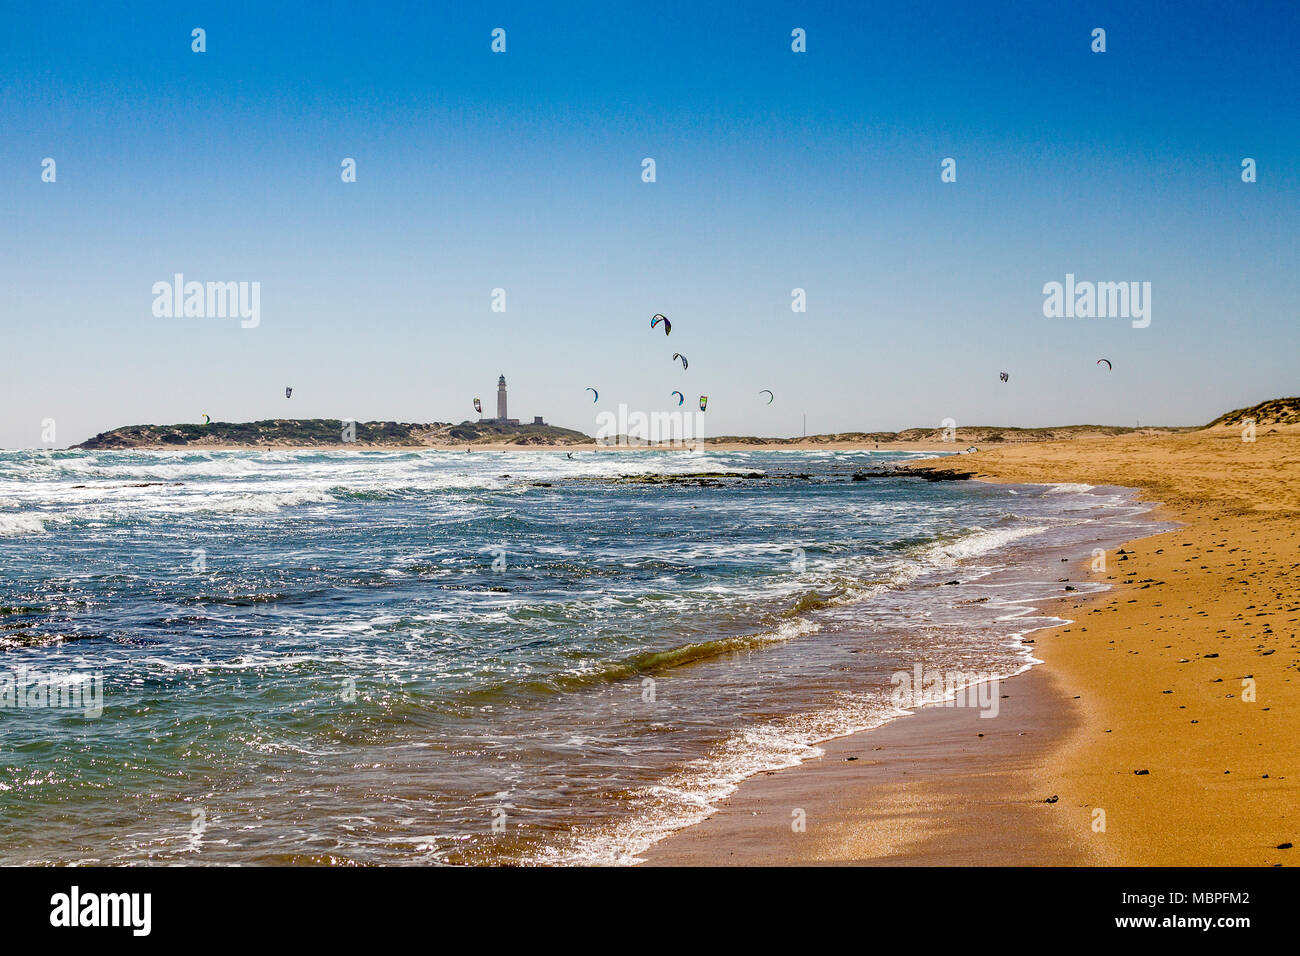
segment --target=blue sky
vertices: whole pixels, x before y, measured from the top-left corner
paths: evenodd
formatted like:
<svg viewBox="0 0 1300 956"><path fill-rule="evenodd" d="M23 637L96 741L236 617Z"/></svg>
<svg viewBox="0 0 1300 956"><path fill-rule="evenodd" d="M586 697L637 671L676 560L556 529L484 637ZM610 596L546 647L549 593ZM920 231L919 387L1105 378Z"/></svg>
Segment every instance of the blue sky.
<svg viewBox="0 0 1300 956"><path fill-rule="evenodd" d="M0 446L38 446L43 418L56 419L60 446L126 423L324 416L417 421L473 418L472 397L491 409L497 374L510 379L512 414L592 431L599 409L669 409L672 389L710 396L709 433L783 435L830 431L958 424L1200 423L1229 408L1300 391L1300 4L1278 3L1033 3L697 4L213 4L7 5L0 17L0 325L6 344ZM189 279L261 282L261 326L246 330L230 319L156 319L151 286L179 271ZM1152 282L1152 321L1044 318L1042 286L1070 273L1082 280ZM670 340L648 327L655 311L674 321ZM1107 53L1090 52L1092 28L1107 29ZM489 51L493 27L507 30L507 53ZM1241 182L1241 158L1257 160L1258 182ZM357 183L340 181L342 158L357 159ZM957 159L957 182L939 182L943 158ZM207 30L207 53L190 51L192 28ZM790 51L793 28L807 30L807 53ZM57 160L57 182L41 182L42 158ZM642 158L656 159L657 182L641 182ZM806 289L807 312L790 311L794 287ZM507 312L490 311L496 287L506 289Z"/></svg>

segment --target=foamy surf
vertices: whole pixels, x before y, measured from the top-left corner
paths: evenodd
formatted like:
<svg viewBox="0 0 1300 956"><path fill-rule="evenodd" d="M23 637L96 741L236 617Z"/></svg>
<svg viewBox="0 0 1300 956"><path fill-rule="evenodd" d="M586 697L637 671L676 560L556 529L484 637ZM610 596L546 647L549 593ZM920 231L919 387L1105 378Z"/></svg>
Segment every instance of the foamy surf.
<svg viewBox="0 0 1300 956"><path fill-rule="evenodd" d="M38 514L9 514L0 512L0 536L8 537L31 534L39 534L45 531L46 516Z"/></svg>
<svg viewBox="0 0 1300 956"><path fill-rule="evenodd" d="M0 562L6 569L2 644L39 666L88 668L104 675L105 707L121 732L45 767L38 743L57 731L58 715L33 711L8 724L0 748L23 748L23 774L0 773L0 826L16 815L37 829L75 803L79 825L49 828L58 841L0 857L3 862L246 862L331 860L376 863L428 863L629 862L661 836L699 819L750 774L808 759L822 740L872 726L899 713L888 698L889 674L918 664L1010 674L1031 662L1020 636L1045 622L1031 602L1057 587L1058 566L1016 576L1053 548L1085 553L1115 527L1130 538L1139 510L1122 495L1090 490L851 478L888 453L732 452L699 456L638 452L568 458L551 453L281 452L0 454ZM155 831L198 792L211 793L225 823L198 848ZM648 485L623 476L704 472L769 476ZM310 854L284 854L299 832L301 800L314 806ZM126 805L147 814L126 828L108 826ZM106 786L95 768L103 759L121 768ZM502 811L510 824L498 835L486 824Z"/></svg>

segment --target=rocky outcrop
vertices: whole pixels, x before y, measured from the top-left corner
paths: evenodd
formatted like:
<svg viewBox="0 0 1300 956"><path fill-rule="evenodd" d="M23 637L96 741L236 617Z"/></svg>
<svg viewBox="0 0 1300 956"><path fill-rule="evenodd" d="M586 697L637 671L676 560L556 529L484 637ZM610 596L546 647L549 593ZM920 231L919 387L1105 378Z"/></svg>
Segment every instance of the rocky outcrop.
<svg viewBox="0 0 1300 956"><path fill-rule="evenodd" d="M495 443L526 446L591 444L593 439L578 431L546 425L508 426L473 422L441 423L356 422L349 441L344 441L345 423L340 420L277 420L257 422L126 426L102 433L74 447L88 450L111 449L195 447L440 447Z"/></svg>

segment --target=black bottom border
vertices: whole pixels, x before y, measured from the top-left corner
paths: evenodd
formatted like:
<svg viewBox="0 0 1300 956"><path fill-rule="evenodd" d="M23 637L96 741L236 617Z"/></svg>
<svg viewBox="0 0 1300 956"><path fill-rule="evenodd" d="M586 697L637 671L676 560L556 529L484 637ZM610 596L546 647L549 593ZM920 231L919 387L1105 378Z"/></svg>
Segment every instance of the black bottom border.
<svg viewBox="0 0 1300 956"><path fill-rule="evenodd" d="M383 938L471 939L470 933L486 933L488 944L563 942L555 933L612 934L587 937L613 945L686 945L706 938L773 945L772 931L814 931L825 945L817 927L858 936L861 944L899 941L919 948L946 947L975 932L1007 943L1010 933L1043 944L1094 938L1205 939L1228 944L1259 932L1291 930L1300 883L1293 869L857 868L575 869L437 868L177 868L0 868L0 911L7 945L30 939L84 943L112 938L129 946L198 941L341 945L353 940L373 945ZM110 921L115 908L143 924L144 898L103 900L98 894L148 894L148 935L125 914L119 926L53 925L71 922L73 886L81 909Z"/></svg>

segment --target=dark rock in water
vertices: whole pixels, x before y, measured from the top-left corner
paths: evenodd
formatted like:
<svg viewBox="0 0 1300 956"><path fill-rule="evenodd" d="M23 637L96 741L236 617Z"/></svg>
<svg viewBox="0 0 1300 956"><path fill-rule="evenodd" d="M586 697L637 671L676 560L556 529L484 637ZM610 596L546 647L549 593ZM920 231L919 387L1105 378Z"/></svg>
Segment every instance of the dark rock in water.
<svg viewBox="0 0 1300 956"><path fill-rule="evenodd" d="M771 475L761 472L698 472L678 474L649 474L594 477L569 479L574 481L595 482L610 482L643 485L723 487L725 481L749 480L786 479L798 477L790 474L777 474Z"/></svg>
<svg viewBox="0 0 1300 956"><path fill-rule="evenodd" d="M903 463L890 463L868 470L861 470L854 473L851 480L862 481L871 478L887 478L914 477L929 481L942 481L965 480L971 478L976 473L971 471L957 471L950 468L915 466L908 467Z"/></svg>
<svg viewBox="0 0 1300 956"><path fill-rule="evenodd" d="M945 481L968 480L975 475L975 471L959 471L952 469L924 467L918 466L901 470L908 474L913 475L928 481Z"/></svg>

